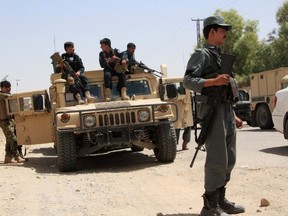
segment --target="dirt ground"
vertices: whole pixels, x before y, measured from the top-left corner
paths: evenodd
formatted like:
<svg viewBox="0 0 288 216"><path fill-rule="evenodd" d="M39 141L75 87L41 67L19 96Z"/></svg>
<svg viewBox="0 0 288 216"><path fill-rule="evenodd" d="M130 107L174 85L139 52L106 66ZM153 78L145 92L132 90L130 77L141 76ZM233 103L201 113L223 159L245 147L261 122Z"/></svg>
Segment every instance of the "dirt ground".
<svg viewBox="0 0 288 216"><path fill-rule="evenodd" d="M194 141L189 142L189 151L181 151L180 146L174 163L168 164L162 164L155 161L153 151L146 150L138 153L132 153L129 149L117 152L78 159L78 171L71 173L59 173L57 169L57 159L52 144L37 145L29 147L27 157L29 161L24 164L15 164L9 165L3 164L4 154L4 139L1 130L0 135L0 193L2 198L0 212L0 216L19 216L58 215L111 216L161 216L195 216L199 214L203 204L201 196L203 192L203 168L205 153L200 152L194 165L193 169L188 168L194 151ZM288 195L287 185L288 179L287 164L272 167L254 168L241 162L234 169L232 179L227 188L227 197L231 200L246 206L246 213L240 215L257 216L279 215L284 216L288 215L287 199ZM260 207L260 201L263 197L271 203L266 207ZM244 140L247 135L243 133L239 137ZM249 161L258 159L250 156Z"/></svg>

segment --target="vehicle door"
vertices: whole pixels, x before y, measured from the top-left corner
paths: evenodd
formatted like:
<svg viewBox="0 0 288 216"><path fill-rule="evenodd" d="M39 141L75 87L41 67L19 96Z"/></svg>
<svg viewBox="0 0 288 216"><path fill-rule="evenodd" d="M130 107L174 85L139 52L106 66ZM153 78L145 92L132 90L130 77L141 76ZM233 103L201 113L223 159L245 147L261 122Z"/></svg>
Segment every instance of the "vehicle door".
<svg viewBox="0 0 288 216"><path fill-rule="evenodd" d="M29 145L36 144L53 142L54 140L53 125L50 102L48 94L46 90L42 90L40 91L36 91L23 93L13 94L6 99L6 107L8 115L14 120L16 131L18 145Z"/></svg>

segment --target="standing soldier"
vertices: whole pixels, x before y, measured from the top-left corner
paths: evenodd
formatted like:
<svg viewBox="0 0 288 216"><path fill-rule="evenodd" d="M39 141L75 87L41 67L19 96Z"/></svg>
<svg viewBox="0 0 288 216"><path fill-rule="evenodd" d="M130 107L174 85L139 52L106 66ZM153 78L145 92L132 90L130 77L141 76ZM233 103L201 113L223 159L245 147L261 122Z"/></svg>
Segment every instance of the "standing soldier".
<svg viewBox="0 0 288 216"><path fill-rule="evenodd" d="M205 175L205 193L203 194L204 206L201 211L201 216L212 216L216 215L223 216L245 212L244 207L236 204L227 200L225 196L226 185L230 180L232 170L236 162L236 127L241 128L243 123L235 114L232 108L232 104L236 101L231 100L231 96L232 92L229 86L231 75L226 73L229 71L221 71L221 53L219 47L224 44L228 31L233 27L225 23L223 18L219 16L212 16L205 19L203 32L207 43L203 48L195 51L192 55L188 63L187 68L183 82L183 86L188 89L202 94L207 100L201 103L199 117L203 120L210 113L211 109L215 107L215 113L213 122L208 123L204 121L202 125L207 124L211 124L211 129L208 134L205 144L206 150ZM215 97L220 98L214 105ZM218 94L215 96L215 91Z"/></svg>
<svg viewBox="0 0 288 216"><path fill-rule="evenodd" d="M11 163L14 158L17 163L23 163L25 160L22 159L19 154L18 150L17 139L15 135L14 124L12 120L7 114L5 99L6 98L10 95L11 87L11 86L10 82L5 80L1 82L0 87L1 85L0 98L0 126L2 129L6 139L5 154L4 163Z"/></svg>
<svg viewBox="0 0 288 216"><path fill-rule="evenodd" d="M106 101L110 101L111 99L112 80L112 76L118 76L118 83L117 88L120 93L121 91L121 99L124 100L129 100L129 97L127 96L126 81L125 72L117 72L116 70L117 64L121 64L121 54L119 50L118 49L114 49L111 47L111 43L110 39L106 38L105 38L101 40L100 39L101 50L102 50L99 54L99 61L100 65L103 69L104 73L105 97Z"/></svg>

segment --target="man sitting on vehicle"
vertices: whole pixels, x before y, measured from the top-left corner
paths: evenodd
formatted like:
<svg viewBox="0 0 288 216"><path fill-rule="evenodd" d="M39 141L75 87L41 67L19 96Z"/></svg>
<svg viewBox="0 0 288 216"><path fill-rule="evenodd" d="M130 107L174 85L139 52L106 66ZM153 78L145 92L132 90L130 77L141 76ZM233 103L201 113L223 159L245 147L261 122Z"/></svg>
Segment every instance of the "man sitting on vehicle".
<svg viewBox="0 0 288 216"><path fill-rule="evenodd" d="M129 100L129 98L126 93L126 81L125 72L117 72L116 69L117 65L122 63L118 62L121 61L121 54L118 49L114 49L111 47L111 43L110 39L106 38L105 38L101 40L100 41L101 51L99 54L99 61L100 65L103 69L104 73L105 97L106 102L111 100L112 79L112 76L117 76L119 81L117 82L119 82L117 86L118 91L121 92L121 99L124 100Z"/></svg>
<svg viewBox="0 0 288 216"><path fill-rule="evenodd" d="M88 82L87 77L83 75L83 73L85 69L82 62L81 58L75 53L74 44L73 42L65 42L64 44L64 48L66 52L61 55L62 59L68 63L73 70L72 73L76 73L75 74L80 83L75 82L75 78L73 78L69 72L66 72L67 68L65 68L64 62L60 62L56 67L56 71L59 72L62 70L64 71L64 77L67 81L69 85L70 89L74 96L77 100L79 104L83 104L84 102L81 98L80 89L82 90L88 102L95 102L95 98L91 96Z"/></svg>

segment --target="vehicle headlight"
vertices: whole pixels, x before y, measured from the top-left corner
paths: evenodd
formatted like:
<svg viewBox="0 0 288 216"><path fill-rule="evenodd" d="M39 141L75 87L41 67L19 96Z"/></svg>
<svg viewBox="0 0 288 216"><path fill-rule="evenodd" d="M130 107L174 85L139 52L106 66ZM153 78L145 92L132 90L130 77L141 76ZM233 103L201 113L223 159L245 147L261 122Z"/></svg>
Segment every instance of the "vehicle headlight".
<svg viewBox="0 0 288 216"><path fill-rule="evenodd" d="M141 122L146 122L150 120L150 114L148 110L142 110L138 111L138 120Z"/></svg>
<svg viewBox="0 0 288 216"><path fill-rule="evenodd" d="M83 119L83 122L85 127L90 128L95 127L96 123L96 119L95 116L89 115L87 117L86 115Z"/></svg>

